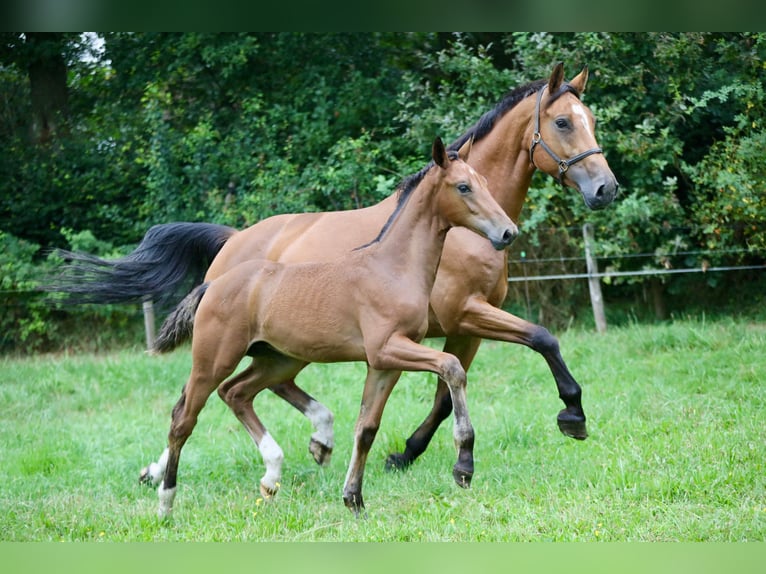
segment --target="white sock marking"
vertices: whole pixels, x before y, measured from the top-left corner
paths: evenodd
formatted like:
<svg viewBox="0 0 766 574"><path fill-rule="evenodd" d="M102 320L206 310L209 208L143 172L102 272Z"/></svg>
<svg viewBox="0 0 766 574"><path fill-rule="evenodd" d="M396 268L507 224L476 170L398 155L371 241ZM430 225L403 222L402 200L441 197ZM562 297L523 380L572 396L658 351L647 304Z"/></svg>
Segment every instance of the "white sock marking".
<svg viewBox="0 0 766 574"><path fill-rule="evenodd" d="M262 456L266 468L266 472L261 480L261 484L269 490L274 491L278 489L281 476L281 469L284 456L281 448L271 436L268 431L263 437L258 445L259 450Z"/></svg>

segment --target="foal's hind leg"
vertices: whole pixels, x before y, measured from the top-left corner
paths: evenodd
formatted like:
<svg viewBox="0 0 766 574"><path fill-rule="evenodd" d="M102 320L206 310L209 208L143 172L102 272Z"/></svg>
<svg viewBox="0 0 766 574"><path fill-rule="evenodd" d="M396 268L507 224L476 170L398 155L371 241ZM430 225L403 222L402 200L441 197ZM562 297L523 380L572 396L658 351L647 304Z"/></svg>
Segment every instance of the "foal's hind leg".
<svg viewBox="0 0 766 574"><path fill-rule="evenodd" d="M321 465L329 464L334 444L334 437L333 428L334 416L328 408L298 387L294 380L291 379L272 386L270 390L296 408L308 418L316 430L312 435L309 446L309 450L316 462Z"/></svg>
<svg viewBox="0 0 766 574"><path fill-rule="evenodd" d="M168 446L161 457L159 462L151 464L142 474L141 481L154 483L158 470L163 470L162 482L158 488L159 504L158 515L162 518L170 515L176 492L177 476L177 470L181 450L195 427L199 413L204 406L209 396L218 384L218 380L197 374L193 372L184 389L181 397L173 409L171 426L168 438Z"/></svg>
<svg viewBox="0 0 766 574"><path fill-rule="evenodd" d="M257 446L262 456L266 471L260 482L260 491L265 500L275 495L279 487L283 457L282 450L256 415L253 408L253 399L262 389L274 382L293 377L306 366L306 363L275 353L270 352L257 355L250 366L242 372L222 384L218 390L219 395L229 407L246 429Z"/></svg>

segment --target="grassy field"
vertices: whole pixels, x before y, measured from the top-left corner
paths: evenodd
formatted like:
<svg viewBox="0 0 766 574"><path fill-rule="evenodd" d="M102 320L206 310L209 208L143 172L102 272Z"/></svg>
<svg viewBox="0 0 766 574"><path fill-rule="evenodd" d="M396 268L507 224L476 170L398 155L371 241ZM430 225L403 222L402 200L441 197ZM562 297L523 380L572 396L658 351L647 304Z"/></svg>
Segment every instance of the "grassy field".
<svg viewBox="0 0 766 574"><path fill-rule="evenodd" d="M2 465L0 469L0 538L4 541L620 541L763 541L766 534L766 453L764 400L766 324L735 320L684 320L666 324L614 328L604 335L570 329L560 337L562 353L582 387L591 438L581 443L560 435L554 421L561 404L543 358L523 347L486 342L469 374L469 405L476 430L476 473L470 491L453 484L452 418L438 431L429 450L407 471L387 474L382 467L386 454L397 449L428 411L434 387L433 376L406 374L391 397L367 466L365 482L366 519L356 519L343 506L341 496L364 373L362 364L312 365L299 378L304 388L328 405L336 415L336 449L329 467L318 468L307 451L311 424L269 392L257 397L256 409L286 453L282 487L276 499L266 504L257 493L263 469L260 457L243 428L216 396L212 396L183 452L173 521L165 524L156 518L157 491L138 484L139 469L158 456L165 444L170 412L191 366L188 349L163 357L150 357L137 350L109 354L0 359L5 381L0 385Z"/></svg>

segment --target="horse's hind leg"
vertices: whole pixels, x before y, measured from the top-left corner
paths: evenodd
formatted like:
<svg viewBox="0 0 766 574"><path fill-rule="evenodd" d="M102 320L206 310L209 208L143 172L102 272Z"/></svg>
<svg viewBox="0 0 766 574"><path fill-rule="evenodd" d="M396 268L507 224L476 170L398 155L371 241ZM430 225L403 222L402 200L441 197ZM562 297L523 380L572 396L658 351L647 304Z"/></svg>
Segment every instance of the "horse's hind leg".
<svg viewBox="0 0 766 574"><path fill-rule="evenodd" d="M267 352L256 356L250 366L239 374L223 383L218 389L219 396L229 407L248 432L260 451L266 470L260 481L260 491L265 500L275 495L279 487L283 457L282 450L259 419L253 409L253 399L261 390L274 382L293 377L307 364L276 353Z"/></svg>
<svg viewBox="0 0 766 574"><path fill-rule="evenodd" d="M142 482L156 483L161 472L162 480L158 490L159 502L158 515L162 518L170 516L176 492L178 464L181 450L194 429L199 414L218 381L209 377L195 376L194 371L183 391L180 399L173 408L171 426L168 436L168 446L157 463L150 464L142 473L141 478Z"/></svg>
<svg viewBox="0 0 766 574"><path fill-rule="evenodd" d="M316 462L321 465L329 464L334 444L334 438L333 427L334 417L331 411L324 405L305 392L291 379L270 387L270 390L296 408L308 418L316 430L312 435L309 446L309 450Z"/></svg>
<svg viewBox="0 0 766 574"><path fill-rule="evenodd" d="M167 447L159 461L148 466L142 473L141 478L142 482L155 483L161 473L162 481L158 489L159 503L158 515L165 518L170 515L176 492L177 474L180 452L195 427L199 414L213 390L228 376L233 372L244 353L244 349L238 353L236 339L231 332L227 333L228 337L217 337L220 330L211 328L196 334L192 350L193 362L191 374L183 390L180 398L173 409Z"/></svg>

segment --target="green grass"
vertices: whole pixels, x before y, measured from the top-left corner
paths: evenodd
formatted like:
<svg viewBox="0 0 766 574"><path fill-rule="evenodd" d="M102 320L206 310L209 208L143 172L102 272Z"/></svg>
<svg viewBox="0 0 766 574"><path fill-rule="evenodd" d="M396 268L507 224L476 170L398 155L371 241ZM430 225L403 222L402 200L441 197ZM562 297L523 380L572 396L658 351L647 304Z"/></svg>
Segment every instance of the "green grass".
<svg viewBox="0 0 766 574"><path fill-rule="evenodd" d="M764 395L766 324L735 320L680 320L668 324L614 328L604 335L570 329L560 337L562 353L582 387L591 438L581 443L560 435L554 419L561 406L552 378L542 358L525 347L485 342L469 375L469 405L476 432L476 472L471 490L462 490L453 483L452 418L439 429L428 451L406 472L386 473L382 463L389 452L402 449L404 440L428 412L435 384L432 375L405 374L392 395L368 462L365 480L366 519L355 519L340 500L365 371L361 364L311 365L300 377L301 386L328 405L336 415L336 449L329 467L318 468L306 449L312 430L307 420L268 392L256 398L256 409L286 454L282 487L276 499L266 504L257 493L263 465L246 432L213 394L183 452L173 521L165 524L156 518L157 491L138 484L138 472L163 450L171 409L189 372L190 354L186 349L164 357L150 357L138 350L99 355L59 355L0 359L4 380L0 387L2 464L0 468L0 538L5 541L204 541L763 541L766 533L766 456Z"/></svg>

